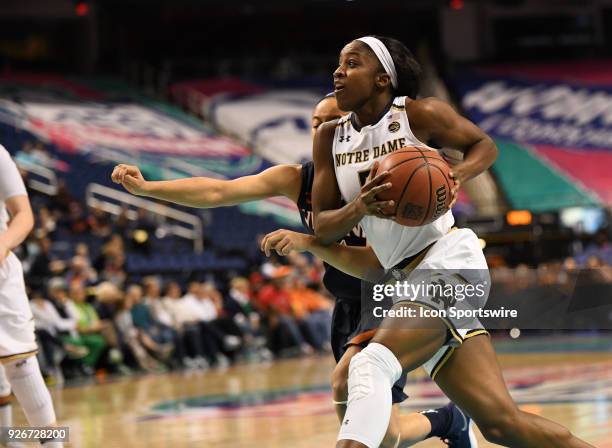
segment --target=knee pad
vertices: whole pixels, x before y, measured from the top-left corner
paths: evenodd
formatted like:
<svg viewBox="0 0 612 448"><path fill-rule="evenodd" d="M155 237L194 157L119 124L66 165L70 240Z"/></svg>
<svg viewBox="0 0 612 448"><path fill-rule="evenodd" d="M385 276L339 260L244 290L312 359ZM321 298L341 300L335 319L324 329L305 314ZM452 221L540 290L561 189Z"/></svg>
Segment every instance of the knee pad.
<svg viewBox="0 0 612 448"><path fill-rule="evenodd" d="M10 395L11 391L10 383L8 381L6 377L6 374L3 366L0 363L0 398L5 397Z"/></svg>
<svg viewBox="0 0 612 448"><path fill-rule="evenodd" d="M401 365L393 353L383 345L376 343L371 343L363 350L352 358L349 367L349 377L348 382L349 394L347 411L339 433L338 440L351 440L359 442L370 448L377 448L382 441L387 430L391 414L392 399L391 388L402 373ZM372 411L376 410L376 418L372 417Z"/></svg>
<svg viewBox="0 0 612 448"><path fill-rule="evenodd" d="M349 395L349 403L351 399L358 399L371 393L373 389L373 381L379 381L383 378L390 389L402 374L402 368L399 362L395 356L388 348L381 344L377 343L370 343L367 347L353 357L350 362L349 367L349 377L348 381Z"/></svg>
<svg viewBox="0 0 612 448"><path fill-rule="evenodd" d="M30 356L31 357L16 360L9 362L4 365L6 376L9 382L17 400L21 406L28 421L31 426L39 426L44 427L49 426L55 423L56 419L50 394L44 382L36 357Z"/></svg>

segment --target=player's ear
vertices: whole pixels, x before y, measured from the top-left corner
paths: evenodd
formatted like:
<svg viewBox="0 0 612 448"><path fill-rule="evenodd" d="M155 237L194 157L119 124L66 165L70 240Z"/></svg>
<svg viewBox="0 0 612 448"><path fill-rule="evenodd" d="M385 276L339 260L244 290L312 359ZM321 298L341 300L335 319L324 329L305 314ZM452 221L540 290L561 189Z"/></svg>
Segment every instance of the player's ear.
<svg viewBox="0 0 612 448"><path fill-rule="evenodd" d="M391 80L389 75L386 73L380 73L376 75L375 83L376 87L380 89L384 89L391 84Z"/></svg>

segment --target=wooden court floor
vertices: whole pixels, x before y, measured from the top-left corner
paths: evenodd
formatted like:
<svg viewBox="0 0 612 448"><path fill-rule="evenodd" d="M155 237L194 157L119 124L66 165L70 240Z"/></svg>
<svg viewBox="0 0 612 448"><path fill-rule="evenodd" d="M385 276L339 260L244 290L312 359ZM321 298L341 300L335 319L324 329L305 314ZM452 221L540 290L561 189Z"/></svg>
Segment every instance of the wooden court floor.
<svg viewBox="0 0 612 448"><path fill-rule="evenodd" d="M224 370L196 371L124 378L99 384L52 390L60 423L70 427L71 447L149 447L280 448L333 447L338 423L331 404L329 381L334 362L328 355L295 360L286 360L265 364L240 365ZM575 433L600 448L612 448L612 343L598 337L588 338L586 343L581 339L563 337L496 341L505 376L515 399L523 409L548 417L567 426ZM439 389L420 371L412 374L407 388L410 398L403 404L403 412L426 409L447 403ZM440 440L430 440L416 445L424 447L446 447ZM15 409L15 424L25 424L17 405ZM482 447L495 446L484 441L479 435Z"/></svg>

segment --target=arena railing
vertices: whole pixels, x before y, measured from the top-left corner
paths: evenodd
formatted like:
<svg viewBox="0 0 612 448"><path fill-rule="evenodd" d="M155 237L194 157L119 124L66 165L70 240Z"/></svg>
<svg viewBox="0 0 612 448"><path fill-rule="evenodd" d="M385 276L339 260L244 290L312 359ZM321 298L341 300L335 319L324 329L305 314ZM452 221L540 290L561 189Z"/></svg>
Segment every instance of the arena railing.
<svg viewBox="0 0 612 448"><path fill-rule="evenodd" d="M48 168L38 165L16 160L18 167L29 174L27 181L29 187L44 194L51 196L55 196L58 191L58 180L55 172ZM31 176L37 176L34 178Z"/></svg>
<svg viewBox="0 0 612 448"><path fill-rule="evenodd" d="M168 229L170 233L179 237L192 240L195 252L200 254L203 250L203 232L202 221L198 216L149 200L145 199L98 184L92 183L87 186L86 193L86 202L88 206L97 208L114 215L120 215L127 206L126 217L134 221L138 219L137 209L143 209L155 215L160 222L168 225Z"/></svg>
<svg viewBox="0 0 612 448"><path fill-rule="evenodd" d="M53 171L40 165L36 165L18 160L16 160L17 166L29 175L27 181L29 187L34 190L39 191L49 196L56 196L58 189L57 177ZM32 178L31 175L36 176L36 178Z"/></svg>

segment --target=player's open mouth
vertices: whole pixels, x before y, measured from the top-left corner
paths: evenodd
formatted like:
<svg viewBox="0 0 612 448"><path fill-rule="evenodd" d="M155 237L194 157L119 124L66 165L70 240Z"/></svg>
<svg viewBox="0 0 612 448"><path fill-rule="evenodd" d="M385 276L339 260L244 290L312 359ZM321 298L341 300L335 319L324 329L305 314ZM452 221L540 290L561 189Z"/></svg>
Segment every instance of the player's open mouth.
<svg viewBox="0 0 612 448"><path fill-rule="evenodd" d="M345 88L345 86L340 84L335 84L335 87L334 92L337 93Z"/></svg>

